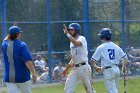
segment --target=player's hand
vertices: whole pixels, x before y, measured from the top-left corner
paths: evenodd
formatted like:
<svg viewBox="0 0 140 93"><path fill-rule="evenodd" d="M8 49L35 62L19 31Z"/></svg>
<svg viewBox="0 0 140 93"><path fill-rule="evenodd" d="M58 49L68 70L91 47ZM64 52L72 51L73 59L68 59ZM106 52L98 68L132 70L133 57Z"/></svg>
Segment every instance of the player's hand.
<svg viewBox="0 0 140 93"><path fill-rule="evenodd" d="M62 76L65 77L67 72L67 69L64 69L62 72Z"/></svg>
<svg viewBox="0 0 140 93"><path fill-rule="evenodd" d="M96 72L102 72L103 71L102 67L100 67L96 66L95 69Z"/></svg>
<svg viewBox="0 0 140 93"><path fill-rule="evenodd" d="M126 64L124 64L126 63L122 64L122 73L125 73L126 69Z"/></svg>
<svg viewBox="0 0 140 93"><path fill-rule="evenodd" d="M32 83L35 83L37 79L37 75L36 74L32 74Z"/></svg>
<svg viewBox="0 0 140 93"><path fill-rule="evenodd" d="M126 66L123 66L122 69L122 70L123 75L126 71Z"/></svg>
<svg viewBox="0 0 140 93"><path fill-rule="evenodd" d="M65 34L69 33L68 32L67 28L65 24L63 24L64 30L63 28L64 34Z"/></svg>

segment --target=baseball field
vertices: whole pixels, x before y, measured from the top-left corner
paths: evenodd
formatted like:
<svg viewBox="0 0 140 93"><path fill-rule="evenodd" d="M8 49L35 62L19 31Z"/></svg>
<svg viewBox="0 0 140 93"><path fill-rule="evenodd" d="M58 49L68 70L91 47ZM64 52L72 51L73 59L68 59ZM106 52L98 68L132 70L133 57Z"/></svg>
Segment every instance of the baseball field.
<svg viewBox="0 0 140 93"><path fill-rule="evenodd" d="M64 85L62 84L49 84L51 85L44 84L46 85L42 84L44 85L42 86L39 85L33 88L33 93L64 93L63 91ZM140 86L139 81L140 83L140 77L130 77L132 78L127 78L126 83L127 81L126 89L126 93L140 93ZM95 81L94 83L94 87L97 93L107 93L104 85L104 81L102 80L98 80L100 81ZM73 93L85 93L85 91L82 85L81 86L80 82L76 88L75 92ZM119 93L124 93L123 91L124 87L123 80L120 80L119 85ZM7 93L6 90L7 89L0 89L0 93Z"/></svg>

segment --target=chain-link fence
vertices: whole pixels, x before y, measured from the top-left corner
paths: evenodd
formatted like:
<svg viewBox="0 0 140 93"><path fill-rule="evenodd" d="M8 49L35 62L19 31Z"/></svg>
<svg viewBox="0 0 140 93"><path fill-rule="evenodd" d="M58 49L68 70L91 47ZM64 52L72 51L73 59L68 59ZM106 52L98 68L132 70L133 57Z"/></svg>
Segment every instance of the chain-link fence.
<svg viewBox="0 0 140 93"><path fill-rule="evenodd" d="M60 60L65 64L69 62L70 58L68 54L69 54L69 41L63 32L63 24L66 24L67 26L72 22L77 22L81 25L82 29L82 35L85 35L88 42L88 50L91 51L89 58L93 53L93 52L99 44L101 44L100 40L97 35L102 27L108 27L112 29L113 35L113 41L118 44L123 48L127 48L132 46L135 47L139 47L139 43L140 43L139 39L140 31L140 26L139 24L140 20L139 13L140 15L139 7L140 1L138 0L58 0L60 1L54 0L1 0L0 13L0 24L1 22L0 28L1 32L0 33L0 43L2 43L2 39L3 39L2 35L7 35L3 32L7 32L9 27L15 22L17 22L17 25L22 28L23 34L22 32L22 37L21 39L26 42L29 47L30 50L33 55L33 60L36 60L34 59L37 53L38 54L42 54L46 59L47 60L49 59L49 61L53 60L53 56L49 58L48 59L48 53L49 55L53 54L58 56L54 59ZM5 3L5 7L2 5Z"/></svg>

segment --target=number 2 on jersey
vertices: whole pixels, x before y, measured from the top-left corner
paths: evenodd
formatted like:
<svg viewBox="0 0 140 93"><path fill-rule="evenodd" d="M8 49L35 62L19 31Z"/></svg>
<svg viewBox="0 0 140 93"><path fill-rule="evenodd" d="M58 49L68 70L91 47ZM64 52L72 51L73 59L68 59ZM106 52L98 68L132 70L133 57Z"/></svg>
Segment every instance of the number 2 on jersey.
<svg viewBox="0 0 140 93"><path fill-rule="evenodd" d="M108 49L109 56L110 60L116 59L115 58L115 50L113 49Z"/></svg>

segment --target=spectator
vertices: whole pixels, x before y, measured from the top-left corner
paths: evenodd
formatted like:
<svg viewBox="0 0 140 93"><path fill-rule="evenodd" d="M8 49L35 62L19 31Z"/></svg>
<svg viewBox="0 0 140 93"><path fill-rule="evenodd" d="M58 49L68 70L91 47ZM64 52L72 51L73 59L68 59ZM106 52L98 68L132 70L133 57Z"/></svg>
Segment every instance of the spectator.
<svg viewBox="0 0 140 93"><path fill-rule="evenodd" d="M140 57L136 56L135 51L133 47L131 47L131 48L127 50L127 55L130 62L139 62L140 61Z"/></svg>
<svg viewBox="0 0 140 93"><path fill-rule="evenodd" d="M135 74L139 74L140 70L140 57L136 56L136 52L138 52L132 47L128 49L127 52L128 60L129 58L129 63L127 65L128 71L128 75Z"/></svg>
<svg viewBox="0 0 140 93"><path fill-rule="evenodd" d="M59 81L63 80L62 73L62 72L64 69L62 66L62 62L59 62L57 66L54 68L53 73L53 79Z"/></svg>
<svg viewBox="0 0 140 93"><path fill-rule="evenodd" d="M36 83L49 82L49 77L48 72L45 72L40 75L42 76L37 77L37 79Z"/></svg>
<svg viewBox="0 0 140 93"><path fill-rule="evenodd" d="M48 68L45 60L44 57L43 59L41 55L37 55L36 58L35 63L34 61L36 72L40 75L43 73L48 71Z"/></svg>

